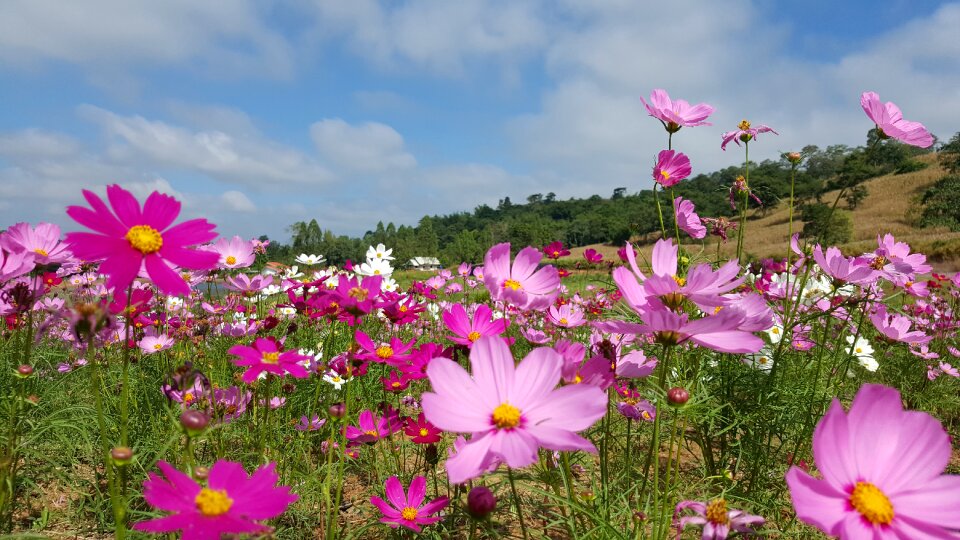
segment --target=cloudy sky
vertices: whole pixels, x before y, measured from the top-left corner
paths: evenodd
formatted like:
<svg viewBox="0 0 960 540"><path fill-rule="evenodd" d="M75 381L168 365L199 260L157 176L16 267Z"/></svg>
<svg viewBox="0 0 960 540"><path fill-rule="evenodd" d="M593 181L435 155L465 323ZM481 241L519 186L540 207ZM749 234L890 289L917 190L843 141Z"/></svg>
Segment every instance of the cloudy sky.
<svg viewBox="0 0 960 540"><path fill-rule="evenodd" d="M720 152L720 135L743 118L773 126L781 136L763 136L750 149L757 160L810 144L862 144L870 124L859 108L859 93L873 89L944 140L960 129L960 3L925 0L732 0L674 1L630 0L276 0L83 0L4 0L0 12L0 222L51 220L66 225L64 206L82 202L80 191L118 183L142 196L157 188L182 198L187 217L208 217L223 235L267 235L286 242L289 223L312 218L338 233L361 234L379 221L412 224L424 215L464 210L508 196L519 202L534 193L555 192L559 198L609 193L621 185L632 191L649 187L651 160L667 141L663 129L643 109L638 97L662 87L674 97L715 105L714 126L681 130L674 146L690 155L696 171L708 172L743 160L736 147Z"/></svg>

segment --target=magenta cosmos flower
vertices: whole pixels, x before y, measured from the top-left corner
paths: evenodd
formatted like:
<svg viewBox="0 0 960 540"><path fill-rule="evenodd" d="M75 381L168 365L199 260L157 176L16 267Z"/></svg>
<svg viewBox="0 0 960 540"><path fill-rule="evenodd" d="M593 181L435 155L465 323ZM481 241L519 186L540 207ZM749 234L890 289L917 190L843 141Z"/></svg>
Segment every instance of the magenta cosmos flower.
<svg viewBox="0 0 960 540"><path fill-rule="evenodd" d="M522 309L544 309L550 305L557 296L560 281L556 267L547 266L538 269L542 256L538 250L528 246L518 253L511 267L510 264L510 243L501 243L490 248L484 258L484 282L493 300L499 300L511 303Z"/></svg>
<svg viewBox="0 0 960 540"><path fill-rule="evenodd" d="M837 399L818 424L813 436L813 452L816 465L823 478L816 479L798 467L792 467L785 477L799 519L831 535L851 540L868 539L922 539L956 538L960 527L960 476L942 474L951 457L950 438L939 422L924 412L903 410L899 393L895 389L880 385L864 384L858 392L847 414Z"/></svg>
<svg viewBox="0 0 960 540"><path fill-rule="evenodd" d="M249 477L239 463L221 460L211 466L206 486L202 486L189 476L163 461L157 463L165 479L151 472L144 484L144 498L154 508L173 513L164 517L136 523L135 530L157 533L167 533L182 530L182 538L197 540L218 540L225 534L237 534L267 532L272 529L257 522L275 517L283 513L290 504L298 500L298 496L290 493L290 488L285 486L275 487L278 477L273 463L259 469Z"/></svg>
<svg viewBox="0 0 960 540"><path fill-rule="evenodd" d="M877 92L862 92L860 102L864 111L871 120L875 123L878 136L882 139L892 138L907 144L924 148L930 147L934 142L932 136L921 123L904 120L900 109L892 102L882 103Z"/></svg>
<svg viewBox="0 0 960 540"><path fill-rule="evenodd" d="M422 525L428 525L440 521L441 516L434 516L446 507L449 501L447 497L440 497L423 505L426 492L426 479L422 476L415 477L411 481L408 493L404 493L403 485L395 475L385 481L385 492L389 503L378 497L374 496L370 498L370 502L382 512L384 517L379 520L393 528L403 526L419 533Z"/></svg>
<svg viewBox="0 0 960 540"><path fill-rule="evenodd" d="M12 252L26 251L34 254L34 261L38 264L62 263L67 261L72 257L67 245L60 240L61 231L58 226L50 223L39 223L34 229L27 223L18 223L8 228L0 238L0 247Z"/></svg>
<svg viewBox="0 0 960 540"><path fill-rule="evenodd" d="M248 384L253 382L262 372L271 373L278 376L289 374L296 378L307 378L309 374L302 362L311 360L311 357L302 355L293 350L281 352L276 342L270 339L256 338L253 347L236 344L229 349L228 353L237 357L233 361L235 365L248 367L241 379Z"/></svg>
<svg viewBox="0 0 960 540"><path fill-rule="evenodd" d="M454 335L447 337L455 343L469 347L483 336L497 336L503 334L510 322L503 318L494 320L492 310L486 305L477 305L472 318L469 317L464 306L458 303L453 305L442 313L442 319L446 326Z"/></svg>
<svg viewBox="0 0 960 540"><path fill-rule="evenodd" d="M650 96L650 104L640 98L650 116L659 119L669 133L675 133L682 127L692 127L711 124L705 121L714 111L713 107L705 103L701 103L692 106L686 101L679 99L672 101L666 91L662 89L654 89Z"/></svg>
<svg viewBox="0 0 960 540"><path fill-rule="evenodd" d="M89 261L103 260L98 271L107 275L107 287L116 290L124 290L134 281L143 266L153 283L167 295L189 295L191 289L174 267L181 267L196 270L208 270L215 266L219 257L216 253L189 248L195 245L207 242L215 238L214 225L203 219L190 220L171 227L181 208L180 202L170 196L154 192L146 200L142 209L131 193L116 185L107 186L107 194L112 210L94 193L84 189L83 194L92 209L75 205L67 208L67 214L80 224L94 231L94 233L80 232L67 233L66 240L73 252L78 258Z"/></svg>
<svg viewBox="0 0 960 540"><path fill-rule="evenodd" d="M734 141L739 147L741 142L747 143L756 138L759 133L771 132L777 135L779 134L771 128L765 125L759 124L751 128L751 123L746 120L742 120L738 125L738 129L732 131L726 132L722 134L722 140L721 149L724 150L729 142Z"/></svg>
<svg viewBox="0 0 960 540"><path fill-rule="evenodd" d="M423 393L422 406L427 420L444 431L474 434L470 441L445 463L450 483L461 483L483 474L494 461L501 460L513 468L525 467L537 461L539 447L562 451L586 450L595 451L593 444L575 432L587 429L606 413L606 393L595 386L571 385L556 389L563 364L563 358L552 348L537 348L530 352L517 367L505 340L498 337L485 337L475 342L470 354L472 376L456 363L446 358L435 358L426 369L434 392Z"/></svg>
<svg viewBox="0 0 960 540"><path fill-rule="evenodd" d="M685 154L671 150L663 150L659 152L657 162L653 170L653 180L665 188L672 187L689 176L692 170L689 158Z"/></svg>

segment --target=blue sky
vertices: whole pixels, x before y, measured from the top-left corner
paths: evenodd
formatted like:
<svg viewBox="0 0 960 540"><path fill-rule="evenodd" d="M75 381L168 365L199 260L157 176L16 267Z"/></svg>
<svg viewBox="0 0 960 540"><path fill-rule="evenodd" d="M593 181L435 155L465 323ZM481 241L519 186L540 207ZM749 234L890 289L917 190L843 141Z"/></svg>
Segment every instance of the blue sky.
<svg viewBox="0 0 960 540"><path fill-rule="evenodd" d="M3 222L51 220L68 226L63 207L81 202L80 191L118 182L142 196L157 188L182 198L185 217L205 216L218 224L221 234L268 235L286 242L289 223L313 218L338 233L361 234L379 221L412 224L424 215L464 210L508 196L518 201L533 193L554 192L561 198L648 188L650 162L667 141L660 125L646 115L638 99L661 87L675 97L715 105L714 126L680 131L674 146L691 156L696 171L708 172L743 160L738 150L719 151L720 135L744 117L780 131L751 145L751 155L759 160L810 144L861 144L870 125L857 104L860 92L873 89L944 140L960 129L960 3L922 0L781 2L777 0L646 2L635 0L394 1L324 0L199 2L191 1L91 0L82 3L47 0L11 0L0 5L0 213Z"/></svg>

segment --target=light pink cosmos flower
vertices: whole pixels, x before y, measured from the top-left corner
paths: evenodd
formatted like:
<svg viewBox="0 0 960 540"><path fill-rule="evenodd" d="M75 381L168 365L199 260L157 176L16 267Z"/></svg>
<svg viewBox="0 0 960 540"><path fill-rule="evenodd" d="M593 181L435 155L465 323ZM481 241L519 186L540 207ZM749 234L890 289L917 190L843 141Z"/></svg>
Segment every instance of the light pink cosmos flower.
<svg viewBox="0 0 960 540"><path fill-rule="evenodd" d="M296 378L305 378L310 375L303 365L304 361L311 361L311 357L302 355L293 350L281 351L276 342L270 339L256 338L253 347L236 344L226 352L237 357L232 361L235 365L248 367L241 379L248 384L253 382L263 372L273 374L281 377L287 373Z"/></svg>
<svg viewBox="0 0 960 540"><path fill-rule="evenodd" d="M834 280L840 282L860 284L866 284L876 281L877 276L875 271L863 261L845 257L838 248L831 245L824 254L821 246L817 245L813 252L813 258L820 267L822 271Z"/></svg>
<svg viewBox="0 0 960 540"><path fill-rule="evenodd" d="M690 160L685 154L671 150L661 150L658 155L657 162L653 169L653 180L665 188L672 187L690 175L692 171Z"/></svg>
<svg viewBox="0 0 960 540"><path fill-rule="evenodd" d="M674 210L679 229L685 232L695 239L703 239L706 235L706 228L702 223L700 217L696 214L694 204L690 200L685 200L681 197L677 197L674 201Z"/></svg>
<svg viewBox="0 0 960 540"><path fill-rule="evenodd" d="M245 240L239 236L235 236L231 239L223 238L218 239L210 248L212 251L217 253L220 257L218 264L219 268L232 269L249 267L255 260L254 247L252 242Z"/></svg>
<svg viewBox="0 0 960 540"><path fill-rule="evenodd" d="M878 248L873 252L864 255L871 267L879 272L888 280L901 283L905 281L912 280L915 274L925 274L931 272L932 268L926 261L926 256L920 253L912 253L909 244L896 241L893 235L888 233L882 237L878 234L877 238Z"/></svg>
<svg viewBox="0 0 960 540"><path fill-rule="evenodd" d="M777 135L779 134L771 128L765 125L759 124L755 127L751 127L751 123L746 120L742 120L738 125L738 129L723 133L722 140L721 149L725 151L727 144L733 140L739 147L741 142L747 143L756 138L759 133L771 132Z"/></svg>
<svg viewBox="0 0 960 540"><path fill-rule="evenodd" d="M470 353L472 376L456 363L446 358L435 358L426 369L434 391L422 394L422 407L428 421L444 431L474 434L468 443L446 462L449 481L456 484L481 475L495 459L500 459L514 469L536 463L539 447L562 451L586 450L595 451L593 443L575 433L588 428L606 413L607 395L596 386L572 385L556 389L564 360L551 348L537 348L530 352L518 366L504 340L498 337L484 337L476 342Z"/></svg>
<svg viewBox="0 0 960 540"><path fill-rule="evenodd" d="M69 260L72 255L66 244L60 241L61 230L57 225L44 222L37 224L36 228L32 228L28 223L22 222L9 227L5 233L0 236L0 246L10 252L26 251L34 253L34 259L37 264L63 263Z"/></svg>
<svg viewBox="0 0 960 540"><path fill-rule="evenodd" d="M924 344L930 341L932 337L919 330L909 331L912 324L911 318L893 313L888 313L885 305L880 304L874 312L870 315L870 319L875 327L882 335L891 340L914 344Z"/></svg>
<svg viewBox="0 0 960 540"><path fill-rule="evenodd" d="M892 138L907 144L923 148L931 147L934 141L932 136L921 123L904 120L900 109L892 102L882 103L877 93L868 91L862 93L860 100L862 108L869 118L875 123L878 136L882 139Z"/></svg>
<svg viewBox="0 0 960 540"><path fill-rule="evenodd" d="M225 279L224 288L242 293L247 296L251 296L273 283L273 276L269 275L257 275L251 276L241 273L234 276L229 276Z"/></svg>
<svg viewBox="0 0 960 540"><path fill-rule="evenodd" d="M144 353L149 355L171 348L175 343L174 339L166 334L159 334L151 329L147 331L146 335L138 342L138 346Z"/></svg>
<svg viewBox="0 0 960 540"><path fill-rule="evenodd" d="M124 290L134 281L143 266L153 283L166 295L190 295L190 287L173 267L181 267L197 270L208 270L215 266L218 256L214 253L189 248L215 239L214 225L203 219L190 220L171 227L181 208L180 202L168 195L153 191L142 207L132 194L117 185L107 186L107 194L112 210L94 192L82 191L92 209L75 205L67 208L67 214L80 224L96 232L73 232L67 234L66 240L74 254L80 259L88 261L102 261L99 271L107 276L107 287L116 290Z"/></svg>
<svg viewBox="0 0 960 540"><path fill-rule="evenodd" d="M666 91L662 89L655 89L651 92L649 105L641 96L642 101L650 116L659 119L669 133L674 133L682 127L692 127L712 124L705 121L714 111L713 107L705 103L701 103L692 106L684 100L678 99L672 101Z"/></svg>
<svg viewBox="0 0 960 540"><path fill-rule="evenodd" d="M442 319L446 326L455 335L447 337L452 341L469 348L479 339L484 336L499 336L505 332L510 322L504 318L493 320L492 311L488 306L482 304L476 306L472 319L468 315L463 305L456 303L442 313Z"/></svg>
<svg viewBox="0 0 960 540"><path fill-rule="evenodd" d="M678 534L689 525L698 525L703 527L701 540L725 540L732 531L748 534L755 532L753 528L765 524L765 519L760 516L748 514L740 510L728 510L726 499L718 498L707 503L689 500L683 501L676 506L675 517L685 510L692 510L696 515L679 517L677 521Z"/></svg>
<svg viewBox="0 0 960 540"><path fill-rule="evenodd" d="M278 479L274 462L260 468L249 477L240 463L220 459L210 469L206 484L203 488L194 479L163 461L156 462L165 479L151 472L144 484L144 498L151 506L173 514L133 524L135 530L156 533L166 533L181 531L183 539L212 540L228 535L269 532L270 528L257 522L271 519L283 513L289 505L299 499L287 486L274 487Z"/></svg>
<svg viewBox="0 0 960 540"><path fill-rule="evenodd" d="M380 521L395 529L401 526L408 528L418 533L422 531L420 525L428 525L440 521L441 517L436 515L448 505L449 501L446 496L440 497L424 504L426 492L426 477L418 476L411 480L408 493L404 493L404 489L398 477L392 476L385 481L385 492L389 503L378 497L372 496L369 501L382 512L383 516Z"/></svg>
<svg viewBox="0 0 960 540"><path fill-rule="evenodd" d="M532 247L525 247L517 255L511 267L510 264L510 243L502 243L494 246L486 253L483 266L484 282L493 299L511 303L524 310L537 310L547 308L556 298L560 281L556 267L549 265L538 269L542 256L541 252Z"/></svg>
<svg viewBox="0 0 960 540"><path fill-rule="evenodd" d="M28 273L35 268L34 258L34 254L30 252L8 252L4 249L0 249L0 283L10 280Z"/></svg>
<svg viewBox="0 0 960 540"><path fill-rule="evenodd" d="M582 310L568 303L561 306L551 305L547 313L548 317L552 323L558 326L566 328L574 328L585 324L584 314Z"/></svg>
<svg viewBox="0 0 960 540"><path fill-rule="evenodd" d="M904 411L898 390L881 385L865 384L859 390L847 414L837 399L818 424L813 436L813 451L816 465L823 478L818 480L794 465L785 477L799 519L831 535L851 540L889 538L918 539L955 538L960 527L960 476L942 474L951 457L950 437L939 422L927 413L916 411Z"/></svg>

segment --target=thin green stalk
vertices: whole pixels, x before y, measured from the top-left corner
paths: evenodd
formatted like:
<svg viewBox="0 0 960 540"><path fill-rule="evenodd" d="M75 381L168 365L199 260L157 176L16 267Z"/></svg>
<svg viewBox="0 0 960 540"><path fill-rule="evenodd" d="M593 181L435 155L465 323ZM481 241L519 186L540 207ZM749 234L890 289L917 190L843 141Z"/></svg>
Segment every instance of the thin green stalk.
<svg viewBox="0 0 960 540"><path fill-rule="evenodd" d="M524 540L528 540L529 538L524 519L523 514L521 500L516 489L512 468L507 467L507 472L512 494L517 512L522 534Z"/></svg>
<svg viewBox="0 0 960 540"><path fill-rule="evenodd" d="M745 187L743 195L743 199L738 230L737 260L742 262L742 256L744 233L746 226L746 218L749 201L749 141L744 141L745 157L744 167L745 171L744 178Z"/></svg>

